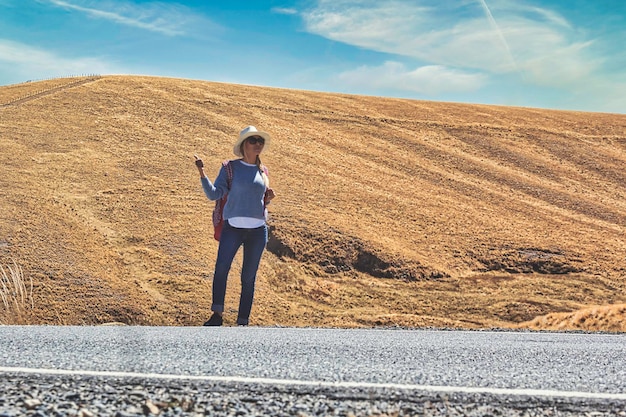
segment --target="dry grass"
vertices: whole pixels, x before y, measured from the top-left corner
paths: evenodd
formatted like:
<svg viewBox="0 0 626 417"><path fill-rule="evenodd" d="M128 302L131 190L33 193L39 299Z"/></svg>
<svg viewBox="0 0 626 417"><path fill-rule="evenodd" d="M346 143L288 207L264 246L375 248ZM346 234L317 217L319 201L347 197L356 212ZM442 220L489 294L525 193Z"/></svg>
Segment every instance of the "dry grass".
<svg viewBox="0 0 626 417"><path fill-rule="evenodd" d="M527 323L524 323L519 327L524 328L548 330L570 330L574 329L588 331L597 331L626 332L626 303L621 305L601 306L588 307L574 312L566 313L551 313L545 316L539 317Z"/></svg>
<svg viewBox="0 0 626 417"><path fill-rule="evenodd" d="M31 278L27 284L21 267L14 261L12 265L0 266L0 299L2 302L0 312L0 324L6 323L19 324L26 323L28 315L34 308L32 295L33 289L33 283Z"/></svg>
<svg viewBox="0 0 626 417"><path fill-rule="evenodd" d="M275 136L264 159L278 196L271 207L271 240L260 269L252 325L370 326L516 327L552 313L570 313L596 305L620 305L626 302L626 116L365 97L160 78L111 76L77 82L60 80L0 87L0 259L17 258L34 283L32 323L87 324L117 321L133 324L198 325L208 317L210 280L217 247L212 239L211 206L202 193L192 157L196 153L203 157L209 175L214 177L222 160L228 158L239 129L251 123ZM231 309L237 306L239 263L234 263L227 300ZM46 93L16 103L14 99L42 90ZM601 329L617 329L613 322L604 324Z"/></svg>

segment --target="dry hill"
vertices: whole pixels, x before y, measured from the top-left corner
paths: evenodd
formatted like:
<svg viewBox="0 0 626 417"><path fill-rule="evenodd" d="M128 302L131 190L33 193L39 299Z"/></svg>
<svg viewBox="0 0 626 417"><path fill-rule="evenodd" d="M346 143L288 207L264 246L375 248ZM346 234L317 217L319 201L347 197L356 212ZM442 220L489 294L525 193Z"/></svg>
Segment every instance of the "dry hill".
<svg viewBox="0 0 626 417"><path fill-rule="evenodd" d="M372 326L527 327L625 331L626 275L626 115L616 115L446 103L322 93L152 77L108 76L48 80L0 87L0 266L20 265L29 298L20 310L0 304L0 323L93 324L117 321L131 324L200 325L209 315L210 281L217 245L212 239L211 204L203 195L193 162L194 152L202 156L213 179L221 161L228 158L239 130L250 123L273 134L273 142L264 156L277 197L271 207L271 238L259 274L252 325ZM239 257L230 275L227 324L233 324L238 294ZM571 320L601 312L603 320Z"/></svg>

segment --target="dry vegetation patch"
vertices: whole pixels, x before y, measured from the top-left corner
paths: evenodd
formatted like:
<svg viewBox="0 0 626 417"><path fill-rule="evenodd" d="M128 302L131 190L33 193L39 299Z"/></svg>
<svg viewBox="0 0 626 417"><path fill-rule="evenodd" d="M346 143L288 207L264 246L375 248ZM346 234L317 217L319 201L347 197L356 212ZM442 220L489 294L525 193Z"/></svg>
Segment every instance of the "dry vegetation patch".
<svg viewBox="0 0 626 417"><path fill-rule="evenodd" d="M259 273L253 325L514 327L552 313L570 313L596 305L620 305L626 302L626 173L626 116L379 98L150 77L106 76L0 86L0 264L16 258L33 284L33 323L91 324L116 321L132 324L198 325L208 317L210 280L217 247L212 238L211 207L201 191L192 155L201 154L213 179L223 159L231 158L232 144L242 126L252 124L273 134L271 147L263 158L278 196L271 208L271 239ZM239 271L237 261L231 273L227 303L236 309ZM539 319L533 326L552 327Z"/></svg>
<svg viewBox="0 0 626 417"><path fill-rule="evenodd" d="M0 324L10 323L19 324L27 324L28 318L34 307L32 298L33 284L32 279L25 278L21 267L15 261L8 265L0 265Z"/></svg>
<svg viewBox="0 0 626 417"><path fill-rule="evenodd" d="M597 331L626 332L626 304L601 306L588 307L574 312L562 313L551 313L545 316L538 317L528 322L520 324L520 328L524 328L546 330L572 330Z"/></svg>

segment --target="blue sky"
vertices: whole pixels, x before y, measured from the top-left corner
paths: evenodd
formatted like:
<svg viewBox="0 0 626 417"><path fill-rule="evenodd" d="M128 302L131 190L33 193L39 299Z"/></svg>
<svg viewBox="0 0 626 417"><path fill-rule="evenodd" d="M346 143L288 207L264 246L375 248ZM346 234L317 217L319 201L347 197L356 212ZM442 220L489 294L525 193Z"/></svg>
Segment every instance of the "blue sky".
<svg viewBox="0 0 626 417"><path fill-rule="evenodd" d="M626 3L622 0L226 0L222 1L62 0L0 0L0 86L60 76L87 74L138 74L309 90L390 97L601 112L626 113Z"/></svg>

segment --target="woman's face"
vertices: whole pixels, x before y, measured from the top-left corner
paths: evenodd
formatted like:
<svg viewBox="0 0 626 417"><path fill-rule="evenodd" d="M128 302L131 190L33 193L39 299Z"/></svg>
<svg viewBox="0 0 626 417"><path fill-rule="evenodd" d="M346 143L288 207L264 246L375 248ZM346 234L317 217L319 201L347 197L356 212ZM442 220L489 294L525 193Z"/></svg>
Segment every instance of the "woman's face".
<svg viewBox="0 0 626 417"><path fill-rule="evenodd" d="M249 157L255 157L259 155L263 150L265 142L265 139L259 136L251 136L244 141L244 148L243 150L245 155Z"/></svg>

